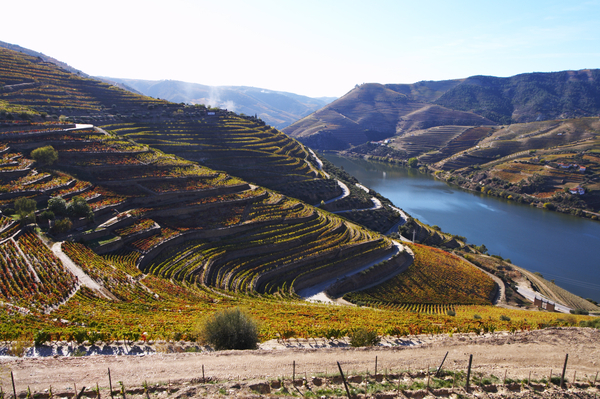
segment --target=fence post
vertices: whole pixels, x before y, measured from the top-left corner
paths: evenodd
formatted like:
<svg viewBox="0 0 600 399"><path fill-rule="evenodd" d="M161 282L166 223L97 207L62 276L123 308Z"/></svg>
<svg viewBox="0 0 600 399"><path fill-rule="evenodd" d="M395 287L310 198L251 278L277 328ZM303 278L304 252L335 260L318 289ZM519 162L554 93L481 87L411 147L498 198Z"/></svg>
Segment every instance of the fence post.
<svg viewBox="0 0 600 399"><path fill-rule="evenodd" d="M377 368L378 364L377 363L378 358L376 355L375 362L375 379L377 376Z"/></svg>
<svg viewBox="0 0 600 399"><path fill-rule="evenodd" d="M443 359L441 363L436 372L435 377L438 377L439 374L442 369L442 367L447 357L449 352L447 350L446 354Z"/></svg>
<svg viewBox="0 0 600 399"><path fill-rule="evenodd" d="M567 364L568 358L568 354L566 354L565 360L561 377L560 383L560 387L561 389L563 388L565 375Z"/></svg>
<svg viewBox="0 0 600 399"><path fill-rule="evenodd" d="M113 392L112 382L111 377L110 368L108 368L109 385L111 399L112 398L114 399Z"/></svg>
<svg viewBox="0 0 600 399"><path fill-rule="evenodd" d="M473 355L471 354L469 358L468 369L466 383L465 387L467 394L469 391L469 383L471 370L472 362Z"/></svg>
<svg viewBox="0 0 600 399"><path fill-rule="evenodd" d="M293 377L292 381L294 384L295 380L295 359L293 362Z"/></svg>
<svg viewBox="0 0 600 399"><path fill-rule="evenodd" d="M351 399L351 397L349 389L344 375L340 364L339 361L337 363L340 373L343 382L347 393L348 399Z"/></svg>
<svg viewBox="0 0 600 399"><path fill-rule="evenodd" d="M15 399L17 399L17 396L16 391L14 378L13 371L11 371L11 377L13 390L14 396Z"/></svg>

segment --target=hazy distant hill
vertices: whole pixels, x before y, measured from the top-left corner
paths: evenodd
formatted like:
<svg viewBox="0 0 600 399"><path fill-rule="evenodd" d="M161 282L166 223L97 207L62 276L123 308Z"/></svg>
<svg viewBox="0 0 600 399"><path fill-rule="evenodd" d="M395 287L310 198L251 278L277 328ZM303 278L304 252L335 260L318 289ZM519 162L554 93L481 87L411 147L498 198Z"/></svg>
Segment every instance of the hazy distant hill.
<svg viewBox="0 0 600 399"><path fill-rule="evenodd" d="M477 76L464 79L441 81L425 81L412 84L365 84L358 86L344 96L312 114L285 128L284 132L315 148L322 149L344 149L371 141L376 141L414 131L440 126L480 126L599 115L600 111L599 69L548 73L523 74L508 78Z"/></svg>
<svg viewBox="0 0 600 399"><path fill-rule="evenodd" d="M158 81L116 78L102 78L124 84L146 95L178 103L185 103L202 104L224 108L239 113L250 115L256 115L268 124L280 129L323 107L335 99L335 97L329 97L313 98L286 92L274 91L260 88L241 86L211 86L172 80L164 80Z"/></svg>

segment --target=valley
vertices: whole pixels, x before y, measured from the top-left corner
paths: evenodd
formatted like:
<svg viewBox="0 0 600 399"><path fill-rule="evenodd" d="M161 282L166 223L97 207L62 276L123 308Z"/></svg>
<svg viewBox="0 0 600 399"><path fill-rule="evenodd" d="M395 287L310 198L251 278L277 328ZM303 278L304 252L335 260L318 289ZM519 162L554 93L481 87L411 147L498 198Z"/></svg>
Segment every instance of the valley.
<svg viewBox="0 0 600 399"><path fill-rule="evenodd" d="M17 369L29 361L15 360L37 348L59 345L68 349L61 355L77 357L93 346L164 344L167 352L193 348L207 352L211 349L197 345L202 323L216 312L241 308L258 322L258 338L262 343L276 340L280 343L345 340L359 331L395 340L416 339L424 335L471 336L553 331L565 327L597 327L590 315L600 311L592 301L562 293L506 260L488 256L483 248L422 223L401 210L387 198L297 140L268 125L262 118L200 105L178 104L133 93L100 81L66 71L42 58L0 48L0 327L2 366ZM568 315L542 310L518 293L515 285L522 284L576 311ZM591 164L595 123L591 117L570 134L585 148L581 163ZM449 128L439 135L464 135L470 144L498 129L498 138L510 133L491 123L477 129ZM345 305L304 301L302 293L315 288ZM442 114L438 105L420 111L407 106L406 113ZM461 111L453 115L472 122L485 117ZM418 230L417 243L407 243L404 229ZM561 141L554 136L557 146L575 145L573 140ZM394 140L398 154L410 150ZM523 141L538 138L523 130ZM525 145L517 153L533 156ZM438 178L446 172L440 162Z"/></svg>

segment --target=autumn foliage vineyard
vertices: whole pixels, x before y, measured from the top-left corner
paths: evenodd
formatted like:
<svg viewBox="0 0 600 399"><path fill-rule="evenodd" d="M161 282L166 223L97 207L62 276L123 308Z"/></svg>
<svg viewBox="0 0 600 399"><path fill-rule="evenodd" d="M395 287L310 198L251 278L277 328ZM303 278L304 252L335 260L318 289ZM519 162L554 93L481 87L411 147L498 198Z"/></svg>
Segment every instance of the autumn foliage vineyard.
<svg viewBox="0 0 600 399"><path fill-rule="evenodd" d="M453 255L427 246L411 245L415 258L408 270L380 285L347 295L348 300L368 307L327 305L302 301L296 292L373 263L376 269L393 256L396 246L392 239L366 228L373 214L361 209L343 218L311 205L340 196L340 183L324 172L316 156L304 146L256 118L239 116L223 110L211 111L205 107L178 105L129 93L94 80L78 77L31 57L0 49L0 207L7 216L0 217L0 340L32 339L41 329L51 334L52 340L83 341L196 339L198 321L220 310L239 306L259 320L261 340L318 337L336 339L362 327L384 334L399 336L424 333L480 332L501 329L514 331L577 323L584 315L565 319L550 313L501 309L489 306L496 285L487 275ZM47 145L59 155L55 163L46 165L31 158L31 151ZM352 188L350 195L331 209L347 205L372 203L361 189ZM397 222L397 211L387 210L396 219L377 224L383 229ZM72 117L54 118L48 114L70 110ZM95 123L103 127L73 124L69 118ZM15 108L26 109L15 120Z"/></svg>
<svg viewBox="0 0 600 399"><path fill-rule="evenodd" d="M459 257L441 250L413 243L410 247L416 255L414 261L407 271L378 286L362 291L354 292L346 295L345 299L356 302L397 305L402 304L441 304L448 305L457 304L490 305L495 291L495 282L482 271L472 266Z"/></svg>

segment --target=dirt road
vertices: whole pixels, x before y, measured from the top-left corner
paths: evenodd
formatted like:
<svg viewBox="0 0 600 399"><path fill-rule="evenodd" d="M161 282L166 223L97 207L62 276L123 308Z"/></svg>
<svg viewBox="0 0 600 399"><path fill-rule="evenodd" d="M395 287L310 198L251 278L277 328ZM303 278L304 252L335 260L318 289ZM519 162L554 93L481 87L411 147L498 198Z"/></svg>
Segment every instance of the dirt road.
<svg viewBox="0 0 600 399"><path fill-rule="evenodd" d="M561 371L567 352L569 356L567 375L570 379L576 370L578 379L593 379L600 368L600 331L587 328L563 328L513 334L501 333L478 336L474 335L423 337L423 344L417 347L335 348L313 349L279 349L247 351L231 351L196 353L158 354L142 356L104 356L37 358L4 358L0 360L2 384L5 391L10 387L10 371L14 372L18 392L29 387L33 390L42 391L50 386L54 389L72 389L74 382L79 387L108 386L107 371L110 367L114 387L117 381L122 381L128 386L140 386L145 380L149 383L183 382L202 377L202 365L206 376L219 380L265 380L283 377L290 378L292 373L292 361L296 362L296 376L309 376L318 373L337 373L337 360L349 374L368 371L372 373L377 355L379 372L423 369L437 366L448 350L449 354L444 367L450 370L466 370L469 356L473 353L473 371L503 378L506 371L508 378L527 378L530 371L532 380L547 377L551 371L556 375Z"/></svg>

